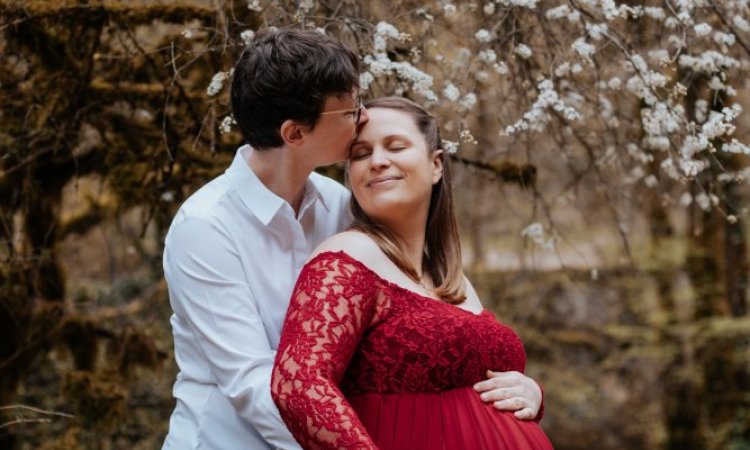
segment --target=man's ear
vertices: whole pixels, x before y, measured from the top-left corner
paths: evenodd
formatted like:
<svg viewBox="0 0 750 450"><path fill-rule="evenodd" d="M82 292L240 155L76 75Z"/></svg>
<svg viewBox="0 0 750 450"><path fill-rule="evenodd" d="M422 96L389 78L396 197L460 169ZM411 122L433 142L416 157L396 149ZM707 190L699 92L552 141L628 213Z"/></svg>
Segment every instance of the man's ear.
<svg viewBox="0 0 750 450"><path fill-rule="evenodd" d="M304 139L304 126L293 120L289 119L283 122L279 130L280 135L282 139L286 145L295 146L301 144Z"/></svg>
<svg viewBox="0 0 750 450"><path fill-rule="evenodd" d="M438 183L441 179L443 175L443 158L445 155L443 150L439 149L432 153L433 170L433 174L432 179L433 185Z"/></svg>

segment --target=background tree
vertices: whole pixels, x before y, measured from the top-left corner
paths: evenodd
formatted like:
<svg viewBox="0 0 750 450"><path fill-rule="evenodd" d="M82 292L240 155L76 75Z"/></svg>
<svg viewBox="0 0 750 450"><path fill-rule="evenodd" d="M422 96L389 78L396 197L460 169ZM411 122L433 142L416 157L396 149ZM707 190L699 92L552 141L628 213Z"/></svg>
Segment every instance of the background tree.
<svg viewBox="0 0 750 450"><path fill-rule="evenodd" d="M441 118L447 150L461 166L457 174L467 253L487 303L520 331L527 345L531 373L543 379L551 408L545 424L557 448L741 448L750 444L748 277L748 122L740 107L747 101L745 73L750 63L750 13L747 0L665 0L616 2L612 0L391 1L243 1L0 0L0 165L0 230L2 237L0 276L0 405L5 405L0 446L10 448L42 442L49 447L150 448L160 443L172 403L167 391L173 376L167 300L160 267L161 243L175 209L192 191L225 168L241 138L233 128L226 92L232 65L255 30L265 26L310 28L339 37L361 53L364 64L361 83L364 96L404 95L426 105ZM50 415L12 406L19 401L76 415L54 420L43 437L32 438L23 421L47 420ZM625 419L611 405L643 411ZM591 441L581 438L581 430L591 430Z"/></svg>

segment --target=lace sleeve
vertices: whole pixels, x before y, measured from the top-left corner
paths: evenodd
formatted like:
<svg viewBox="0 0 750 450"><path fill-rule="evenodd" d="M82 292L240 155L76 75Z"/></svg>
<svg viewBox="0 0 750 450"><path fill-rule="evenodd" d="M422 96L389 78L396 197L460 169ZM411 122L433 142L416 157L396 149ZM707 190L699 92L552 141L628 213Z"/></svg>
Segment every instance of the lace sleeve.
<svg viewBox="0 0 750 450"><path fill-rule="evenodd" d="M378 449L338 387L339 383L364 332L375 314L377 293L369 274L342 253L321 253L304 267L296 284L284 325L273 372L271 386L273 398L286 424L299 443L306 449Z"/></svg>

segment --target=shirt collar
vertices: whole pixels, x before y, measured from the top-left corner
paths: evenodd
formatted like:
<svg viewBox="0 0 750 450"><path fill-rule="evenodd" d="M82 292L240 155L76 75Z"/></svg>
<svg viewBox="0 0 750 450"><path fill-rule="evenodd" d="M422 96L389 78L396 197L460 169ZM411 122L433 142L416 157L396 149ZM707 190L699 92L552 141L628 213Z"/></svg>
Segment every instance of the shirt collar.
<svg viewBox="0 0 750 450"><path fill-rule="evenodd" d="M238 150L230 166L225 172L239 195L243 203L261 222L264 226L268 225L273 218L287 202L271 191L261 182L248 163L248 155L254 150L248 145L243 145ZM300 218L318 199L328 211L329 206L313 180L314 174L307 179L300 209Z"/></svg>

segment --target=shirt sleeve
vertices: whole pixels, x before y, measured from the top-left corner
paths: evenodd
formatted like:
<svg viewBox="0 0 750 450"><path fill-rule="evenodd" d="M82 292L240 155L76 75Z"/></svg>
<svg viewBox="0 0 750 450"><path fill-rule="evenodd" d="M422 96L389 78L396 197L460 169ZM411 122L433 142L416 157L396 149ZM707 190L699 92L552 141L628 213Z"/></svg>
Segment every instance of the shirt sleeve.
<svg viewBox="0 0 750 450"><path fill-rule="evenodd" d="M164 258L165 275L170 288L170 299L175 314L186 323L219 390L233 405L238 415L248 422L272 445L285 450L300 449L298 445L282 421L270 395L270 382L275 352L271 347L251 289L247 283L235 241L229 232L218 223L198 218L186 218L171 229L165 245Z"/></svg>
<svg viewBox="0 0 750 450"><path fill-rule="evenodd" d="M338 257L331 253L323 253L311 261L303 268L294 291L284 326L272 377L272 394L284 420L299 443L306 449L378 449L338 387L339 383L364 332L373 319L377 294L363 269L352 262Z"/></svg>

